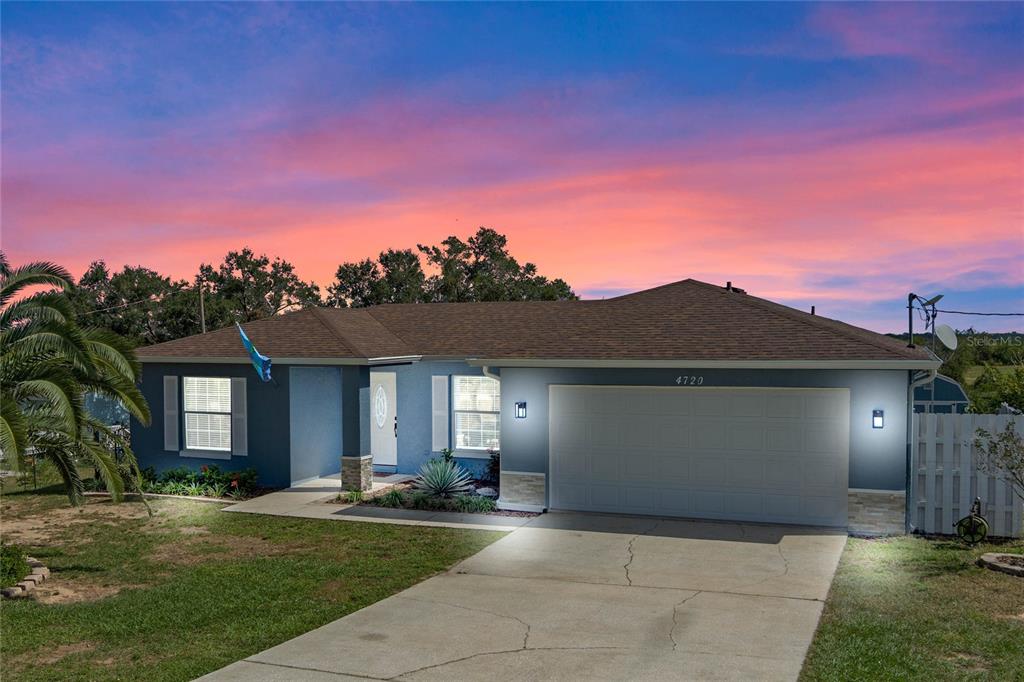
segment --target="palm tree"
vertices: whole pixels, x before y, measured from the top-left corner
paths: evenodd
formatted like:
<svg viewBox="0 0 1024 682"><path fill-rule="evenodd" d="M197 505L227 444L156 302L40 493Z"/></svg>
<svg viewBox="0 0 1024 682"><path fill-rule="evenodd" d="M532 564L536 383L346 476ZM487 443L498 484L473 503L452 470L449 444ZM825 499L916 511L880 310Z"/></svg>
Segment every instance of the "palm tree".
<svg viewBox="0 0 1024 682"><path fill-rule="evenodd" d="M76 464L87 461L97 469L116 501L124 491L126 474L137 478L136 460L125 438L88 414L84 407L84 396L90 392L110 398L120 404L142 424L150 423L149 407L136 385L140 368L132 350L123 339L106 330L78 326L64 291L74 285L68 272L54 263L36 262L11 269L5 256L0 252L0 452L18 468L26 455L43 457L52 463L60 474L72 505L82 503L84 487ZM119 466L107 445L119 446L125 454ZM41 287L46 289L17 298L21 293Z"/></svg>

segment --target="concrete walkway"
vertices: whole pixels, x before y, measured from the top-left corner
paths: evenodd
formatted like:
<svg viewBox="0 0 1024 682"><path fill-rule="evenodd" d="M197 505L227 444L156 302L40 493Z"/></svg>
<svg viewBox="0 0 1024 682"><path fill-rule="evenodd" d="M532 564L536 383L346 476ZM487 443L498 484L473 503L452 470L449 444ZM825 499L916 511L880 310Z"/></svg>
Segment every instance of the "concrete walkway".
<svg viewBox="0 0 1024 682"><path fill-rule="evenodd" d="M825 530L616 516L553 513L530 519L521 527L448 571L345 617L202 678L206 680L341 680L374 679L429 680L796 680L845 542L845 533Z"/></svg>
<svg viewBox="0 0 1024 682"><path fill-rule="evenodd" d="M335 475L314 480L225 507L222 511L306 518L446 527L512 531L530 521L534 517L523 517L398 509L330 502L341 492L339 477ZM375 476L372 490L378 491L397 483L408 481L414 477L401 475Z"/></svg>

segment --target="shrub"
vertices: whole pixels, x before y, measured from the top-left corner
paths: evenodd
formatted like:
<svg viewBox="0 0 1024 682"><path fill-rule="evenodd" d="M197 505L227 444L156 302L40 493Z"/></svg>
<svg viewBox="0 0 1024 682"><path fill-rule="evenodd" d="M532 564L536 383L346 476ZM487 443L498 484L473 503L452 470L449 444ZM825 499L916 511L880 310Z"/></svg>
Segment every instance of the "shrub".
<svg viewBox="0 0 1024 682"><path fill-rule="evenodd" d="M466 513L485 513L493 511L497 508L494 501L488 498L476 495L458 495L453 500L453 507L458 511Z"/></svg>
<svg viewBox="0 0 1024 682"><path fill-rule="evenodd" d="M406 499L406 497L402 491L392 488L376 499L378 506L394 508L404 507Z"/></svg>
<svg viewBox="0 0 1024 682"><path fill-rule="evenodd" d="M438 503L440 502L437 498L433 498L430 494L424 491L418 490L413 492L410 499L410 503L413 508L418 509L427 510L437 508Z"/></svg>
<svg viewBox="0 0 1024 682"><path fill-rule="evenodd" d="M470 476L463 468L453 461L432 459L425 463L413 483L414 488L438 497L449 498L455 495L467 492L472 488Z"/></svg>
<svg viewBox="0 0 1024 682"><path fill-rule="evenodd" d="M197 482L193 483L189 483L184 485L185 495L199 497L204 495L206 488L200 483Z"/></svg>
<svg viewBox="0 0 1024 682"><path fill-rule="evenodd" d="M1 544L0 549L0 588L6 588L14 585L28 575L30 571L25 555L19 546L10 544Z"/></svg>
<svg viewBox="0 0 1024 682"><path fill-rule="evenodd" d="M362 490L350 490L352 491L347 491L342 494L346 502L353 503L359 503L363 501L364 495Z"/></svg>

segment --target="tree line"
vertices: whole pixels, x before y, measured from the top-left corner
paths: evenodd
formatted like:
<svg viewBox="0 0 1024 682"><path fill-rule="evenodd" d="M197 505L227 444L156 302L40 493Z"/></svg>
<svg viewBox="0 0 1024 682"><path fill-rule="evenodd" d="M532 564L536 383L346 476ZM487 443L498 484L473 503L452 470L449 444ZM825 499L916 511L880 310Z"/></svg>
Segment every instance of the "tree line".
<svg viewBox="0 0 1024 682"><path fill-rule="evenodd" d="M144 266L127 266L113 273L102 259L94 262L66 294L77 319L88 325L108 329L138 345L148 345L200 333L204 319L207 330L259 319L310 306L359 307L390 303L544 300L567 300L579 298L563 279L540 276L535 263L519 263L508 251L506 236L483 226L465 241L452 235L437 245L418 244L415 249L386 249L375 259L341 263L323 295L318 284L300 279L290 261L256 254L249 248L228 252L219 265L202 264L192 280L174 279Z"/></svg>

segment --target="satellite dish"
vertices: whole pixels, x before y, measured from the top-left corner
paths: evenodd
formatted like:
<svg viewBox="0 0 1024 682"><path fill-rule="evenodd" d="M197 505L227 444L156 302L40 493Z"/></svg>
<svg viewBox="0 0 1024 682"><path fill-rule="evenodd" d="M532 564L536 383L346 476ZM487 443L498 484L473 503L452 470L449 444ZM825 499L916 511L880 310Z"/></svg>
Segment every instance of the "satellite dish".
<svg viewBox="0 0 1024 682"><path fill-rule="evenodd" d="M941 324L934 329L935 334L941 343L948 349L952 351L955 351L958 345L958 340L955 332L949 325Z"/></svg>

